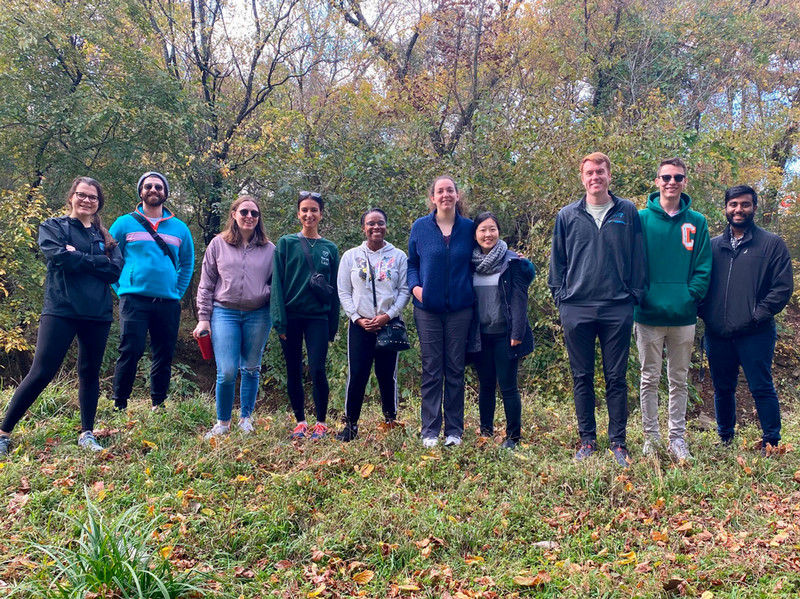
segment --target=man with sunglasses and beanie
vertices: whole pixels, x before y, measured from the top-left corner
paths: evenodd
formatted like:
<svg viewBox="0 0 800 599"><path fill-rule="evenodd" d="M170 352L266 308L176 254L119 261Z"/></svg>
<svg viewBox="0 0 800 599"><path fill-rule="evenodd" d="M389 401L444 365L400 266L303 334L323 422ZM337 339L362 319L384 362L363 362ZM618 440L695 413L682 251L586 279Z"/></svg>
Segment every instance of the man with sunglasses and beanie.
<svg viewBox="0 0 800 599"><path fill-rule="evenodd" d="M125 410L133 387L138 363L144 352L149 331L152 357L150 376L150 391L153 411L161 406L167 397L171 373L171 365L177 338L180 319L180 300L188 287L194 269L194 250L192 237L187 225L162 206L170 194L166 176L154 171L143 173L137 184L137 192L141 201L134 211L120 217L114 222L109 231L119 244L125 263L119 281L113 286L120 299L120 332L119 357L116 363L113 381L113 398L116 409Z"/></svg>
<svg viewBox="0 0 800 599"><path fill-rule="evenodd" d="M634 332L641 365L640 397L644 435L643 455L656 455L661 444L658 414L658 393L662 370L664 347L666 347L669 390L668 405L668 453L678 461L692 459L685 439L688 392L688 376L695 336L698 305L707 293L711 274L711 249L706 217L690 208L692 200L685 192L687 184L686 165L679 157L661 161L655 180L657 191L649 195L646 209L639 210L647 258L649 286L641 302L634 310Z"/></svg>
<svg viewBox="0 0 800 599"><path fill-rule="evenodd" d="M793 275L790 255L785 242L778 236L753 224L758 202L757 192L746 184L726 189L724 210L728 224L723 233L711 240L712 270L709 291L699 310L706 326L706 348L714 389L715 410L719 437L724 445L730 445L734 438L736 419L736 390L740 365L743 370L755 404L762 430L762 455L768 456L780 441L781 422L779 403L772 377L771 370L777 336L774 316L784 309L793 293Z"/></svg>

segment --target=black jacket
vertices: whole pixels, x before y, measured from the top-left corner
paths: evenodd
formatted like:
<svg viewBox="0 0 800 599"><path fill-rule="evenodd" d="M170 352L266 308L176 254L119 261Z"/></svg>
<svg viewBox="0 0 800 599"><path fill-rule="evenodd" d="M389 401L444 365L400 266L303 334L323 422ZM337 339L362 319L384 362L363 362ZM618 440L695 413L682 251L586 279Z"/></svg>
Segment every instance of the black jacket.
<svg viewBox="0 0 800 599"><path fill-rule="evenodd" d="M118 280L124 263L119 248L115 247L107 257L103 235L96 227L85 228L79 220L66 216L46 220L40 225L38 243L47 261L47 270L43 314L69 318L105 321L112 321L112 299L109 285ZM75 251L67 251L66 244L75 247Z"/></svg>
<svg viewBox="0 0 800 599"><path fill-rule="evenodd" d="M639 303L644 295L647 284L647 265L641 224L638 212L634 204L611 194L613 204L599 229L586 209L586 197L564 207L559 212L554 227L548 284L556 304L567 303L582 305L615 304L632 301Z"/></svg>
<svg viewBox="0 0 800 599"><path fill-rule="evenodd" d="M531 353L534 348L534 340L527 313L528 301L528 289L535 276L535 268L528 260L520 259L516 253L512 251L506 252L504 269L499 278L498 284L502 305L508 326L507 330L508 356L510 360L520 358ZM473 305L474 311L467 346L467 353L472 354L481 352L480 321L476 300ZM522 339L522 344L515 346L510 346L511 339Z"/></svg>
<svg viewBox="0 0 800 599"><path fill-rule="evenodd" d="M772 325L774 318L787 304L793 292L793 275L790 255L785 242L778 236L752 224L734 252L730 240L730 226L726 227L722 234L711 239L712 257L712 270L709 291L700 306L699 314L705 322L707 331L716 336L727 337L752 334Z"/></svg>

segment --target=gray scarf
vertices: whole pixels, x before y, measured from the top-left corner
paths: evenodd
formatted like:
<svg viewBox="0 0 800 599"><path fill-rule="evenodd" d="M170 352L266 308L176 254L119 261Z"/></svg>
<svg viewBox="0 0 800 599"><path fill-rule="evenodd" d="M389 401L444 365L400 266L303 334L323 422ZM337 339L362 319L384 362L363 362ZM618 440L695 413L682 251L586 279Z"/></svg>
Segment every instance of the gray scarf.
<svg viewBox="0 0 800 599"><path fill-rule="evenodd" d="M492 248L488 254L483 254L480 247L475 247L472 254L471 261L475 268L475 272L479 274L493 274L500 271L502 267L507 249L507 244L502 240L498 240L497 244Z"/></svg>

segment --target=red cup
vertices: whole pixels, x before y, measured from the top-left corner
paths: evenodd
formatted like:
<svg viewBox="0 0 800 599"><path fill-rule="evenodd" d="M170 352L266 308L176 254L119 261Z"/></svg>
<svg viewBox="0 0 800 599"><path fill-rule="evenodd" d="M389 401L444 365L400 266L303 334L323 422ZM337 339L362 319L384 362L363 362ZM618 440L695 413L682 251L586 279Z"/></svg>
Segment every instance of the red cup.
<svg viewBox="0 0 800 599"><path fill-rule="evenodd" d="M211 360L213 356L212 342L210 332L206 330L199 332L197 340L203 359L207 360Z"/></svg>

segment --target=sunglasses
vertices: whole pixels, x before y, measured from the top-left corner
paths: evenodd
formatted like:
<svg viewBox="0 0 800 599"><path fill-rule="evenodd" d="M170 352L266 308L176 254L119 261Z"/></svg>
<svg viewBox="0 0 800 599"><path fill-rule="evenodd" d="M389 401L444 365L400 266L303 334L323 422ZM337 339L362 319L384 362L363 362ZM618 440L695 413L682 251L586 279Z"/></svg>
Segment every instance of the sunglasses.
<svg viewBox="0 0 800 599"><path fill-rule="evenodd" d="M322 197L320 193L316 192L304 191L299 191L299 200L301 201L310 198L316 200L321 200Z"/></svg>
<svg viewBox="0 0 800 599"><path fill-rule="evenodd" d="M163 185L159 184L151 184L147 183L143 185L143 189L148 191L152 189L154 189L157 191L161 191L164 189Z"/></svg>
<svg viewBox="0 0 800 599"><path fill-rule="evenodd" d="M253 218L259 218L260 214L260 212L256 210L240 209L239 209L237 213L243 217L245 217L249 216Z"/></svg>
<svg viewBox="0 0 800 599"><path fill-rule="evenodd" d="M659 175L659 177L664 183L668 183L674 178L676 183L680 183L684 181L686 177L685 175L681 174L672 175L668 174Z"/></svg>
<svg viewBox="0 0 800 599"><path fill-rule="evenodd" d="M81 192L75 192L74 194L79 200L83 201L98 202L99 199L97 195L88 194Z"/></svg>

